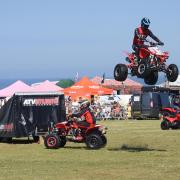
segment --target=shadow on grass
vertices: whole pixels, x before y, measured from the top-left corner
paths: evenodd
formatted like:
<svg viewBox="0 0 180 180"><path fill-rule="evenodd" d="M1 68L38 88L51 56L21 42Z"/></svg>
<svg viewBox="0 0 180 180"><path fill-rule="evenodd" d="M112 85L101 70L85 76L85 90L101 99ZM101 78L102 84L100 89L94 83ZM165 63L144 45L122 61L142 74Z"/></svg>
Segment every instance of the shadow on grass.
<svg viewBox="0 0 180 180"><path fill-rule="evenodd" d="M15 139L17 140L12 140L12 142L10 143L15 144L30 144L34 143L39 144L36 142L33 141L35 140L21 140Z"/></svg>
<svg viewBox="0 0 180 180"><path fill-rule="evenodd" d="M89 150L85 147L77 147L69 146L65 146L63 147L52 149L51 149L44 147L44 149L49 150L55 150L65 149L69 150L67 149L72 150Z"/></svg>
<svg viewBox="0 0 180 180"><path fill-rule="evenodd" d="M148 145L142 145L144 146L140 145L133 145L135 146L131 145L127 145L125 144L120 147L118 148L110 148L107 150L112 151L122 151L135 152L150 151L157 151L164 152L167 150L159 149L148 148Z"/></svg>
<svg viewBox="0 0 180 180"><path fill-rule="evenodd" d="M0 143L9 144L27 144L38 143L33 141L35 140L18 139L15 139L11 140L2 140Z"/></svg>
<svg viewBox="0 0 180 180"><path fill-rule="evenodd" d="M67 149L75 149L79 150L77 149L82 150L93 151L97 151L103 149L104 149L104 147L96 149L89 148L85 146L65 146L62 148Z"/></svg>
<svg viewBox="0 0 180 180"><path fill-rule="evenodd" d="M88 150L88 148L83 146L82 147L78 146L79 147L75 146L65 146L62 148L67 149L83 149Z"/></svg>

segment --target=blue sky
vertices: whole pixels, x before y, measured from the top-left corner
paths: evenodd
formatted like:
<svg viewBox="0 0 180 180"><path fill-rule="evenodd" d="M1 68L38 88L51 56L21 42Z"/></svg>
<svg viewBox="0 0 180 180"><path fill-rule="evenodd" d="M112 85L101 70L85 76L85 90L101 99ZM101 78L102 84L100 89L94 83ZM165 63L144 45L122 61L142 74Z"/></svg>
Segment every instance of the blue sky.
<svg viewBox="0 0 180 180"><path fill-rule="evenodd" d="M113 69L116 64L125 62L123 51L131 51L131 46L133 37L134 29L139 26L142 17L148 17L151 21L151 25L150 29L166 44L163 49L170 52L170 58L167 63L177 63L179 68L180 62L180 1L176 0L166 1L160 1L152 0L148 2L141 0L131 1L133 0L93 0L89 1L85 0L33 0L29 1L21 0L8 0L4 1L0 1L0 59L1 63L0 68L0 78L56 78L63 78L74 77L77 71L80 77L86 75L92 77L96 75L101 75L105 72L106 76L113 77Z"/></svg>

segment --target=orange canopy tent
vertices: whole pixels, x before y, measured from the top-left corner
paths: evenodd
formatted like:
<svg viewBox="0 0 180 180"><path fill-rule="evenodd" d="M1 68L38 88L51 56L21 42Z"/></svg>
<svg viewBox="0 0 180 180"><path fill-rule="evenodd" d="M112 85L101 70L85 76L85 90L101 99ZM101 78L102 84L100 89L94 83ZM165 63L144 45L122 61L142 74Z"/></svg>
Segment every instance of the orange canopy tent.
<svg viewBox="0 0 180 180"><path fill-rule="evenodd" d="M90 99L91 97L91 95L105 95L112 94L113 92L113 90L108 88L103 87L97 84L92 82L92 81L87 78L89 77L83 77L80 81L76 83L72 86L68 88L65 88L64 91L65 96L71 96L73 100L78 99L80 97Z"/></svg>

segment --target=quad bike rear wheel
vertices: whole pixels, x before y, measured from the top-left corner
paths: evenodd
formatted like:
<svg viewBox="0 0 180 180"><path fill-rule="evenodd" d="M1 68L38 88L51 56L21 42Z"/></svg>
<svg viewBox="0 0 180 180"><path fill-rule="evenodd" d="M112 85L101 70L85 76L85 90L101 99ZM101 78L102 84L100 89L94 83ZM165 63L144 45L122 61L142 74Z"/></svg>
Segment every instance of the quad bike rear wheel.
<svg viewBox="0 0 180 180"><path fill-rule="evenodd" d="M102 139L100 134L96 133L92 133L88 135L85 141L86 144L88 148L93 149L99 149L104 146L105 141L103 144L103 139Z"/></svg>
<svg viewBox="0 0 180 180"><path fill-rule="evenodd" d="M177 120L173 122L171 128L174 129L179 129L180 127L180 122Z"/></svg>
<svg viewBox="0 0 180 180"><path fill-rule="evenodd" d="M166 73L168 81L173 82L175 82L177 80L179 73L178 67L174 64L170 64L167 69L167 73Z"/></svg>
<svg viewBox="0 0 180 180"><path fill-rule="evenodd" d="M51 149L56 149L60 147L60 139L58 135L53 134L48 134L45 138L44 140L44 144L46 148Z"/></svg>
<svg viewBox="0 0 180 180"><path fill-rule="evenodd" d="M144 82L149 85L155 85L157 83L158 79L158 72L156 71L151 71L153 72L149 73L149 75L144 78Z"/></svg>
<svg viewBox="0 0 180 180"><path fill-rule="evenodd" d="M124 64L117 64L114 69L114 79L118 81L125 81L127 79L128 73L128 69L126 65Z"/></svg>

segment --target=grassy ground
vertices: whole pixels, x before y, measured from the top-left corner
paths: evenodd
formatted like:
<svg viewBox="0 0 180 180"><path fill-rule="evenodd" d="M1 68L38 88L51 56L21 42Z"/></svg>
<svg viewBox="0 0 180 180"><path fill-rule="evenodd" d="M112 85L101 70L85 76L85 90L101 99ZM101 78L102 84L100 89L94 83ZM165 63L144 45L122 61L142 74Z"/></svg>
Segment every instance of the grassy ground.
<svg viewBox="0 0 180 180"><path fill-rule="evenodd" d="M22 144L18 143L14 144L0 144L0 179L36 179L34 180L45 179L85 179L92 180L96 179L100 180L118 179L122 180L131 179L144 180L148 179L153 180L175 179L180 180L180 131L174 130L162 131L160 128L160 121L155 120L141 121L143 120L136 121L130 120L128 121L110 121L100 122L101 124L105 124L108 128L107 139L108 137L108 144L104 149L96 150L87 150L85 144L80 144L68 143L64 148L56 150L51 150L45 149L43 144Z"/></svg>

